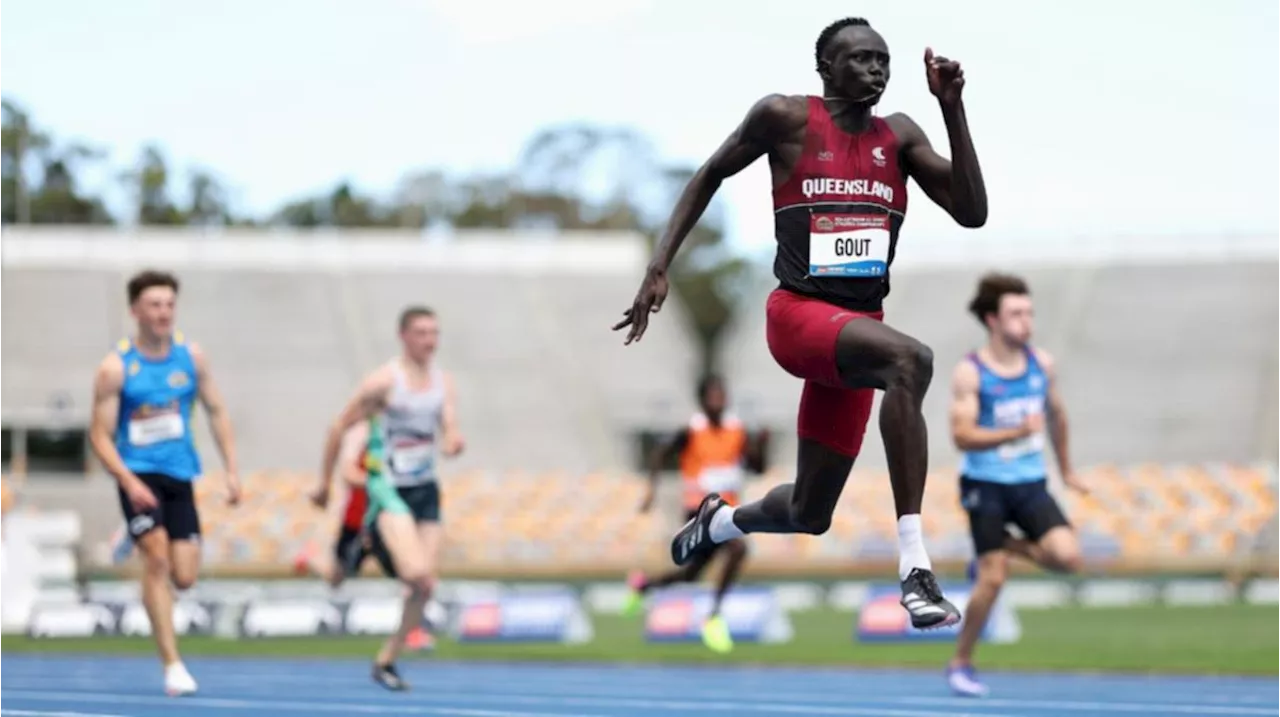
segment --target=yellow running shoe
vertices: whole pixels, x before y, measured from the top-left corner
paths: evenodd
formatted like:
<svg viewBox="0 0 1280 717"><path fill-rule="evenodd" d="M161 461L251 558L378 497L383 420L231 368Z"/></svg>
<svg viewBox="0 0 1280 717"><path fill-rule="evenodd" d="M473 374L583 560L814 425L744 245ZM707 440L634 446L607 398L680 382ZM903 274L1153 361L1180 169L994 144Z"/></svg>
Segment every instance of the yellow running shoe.
<svg viewBox="0 0 1280 717"><path fill-rule="evenodd" d="M714 652L725 654L733 649L734 644L727 625L723 618L717 615L704 622L702 629L702 636L704 644Z"/></svg>
<svg viewBox="0 0 1280 717"><path fill-rule="evenodd" d="M634 570L628 575L627 583L630 590L622 608L622 615L626 617L632 617L642 610L644 600L644 593L643 588L645 581L645 576L643 572L639 570Z"/></svg>

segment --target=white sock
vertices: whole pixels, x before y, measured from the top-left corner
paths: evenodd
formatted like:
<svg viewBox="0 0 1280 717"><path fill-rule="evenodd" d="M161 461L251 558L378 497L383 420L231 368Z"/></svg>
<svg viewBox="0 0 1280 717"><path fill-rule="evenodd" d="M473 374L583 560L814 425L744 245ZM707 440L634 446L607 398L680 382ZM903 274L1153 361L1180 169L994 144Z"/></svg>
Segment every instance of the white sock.
<svg viewBox="0 0 1280 717"><path fill-rule="evenodd" d="M733 523L733 516L736 508L729 506L723 506L714 513L710 522L709 533L711 540L715 543L721 543L744 536L744 532Z"/></svg>
<svg viewBox="0 0 1280 717"><path fill-rule="evenodd" d="M899 569L900 579L905 580L913 568L932 570L931 562L926 552L923 539L921 518L919 514L902 515L897 522L899 545Z"/></svg>

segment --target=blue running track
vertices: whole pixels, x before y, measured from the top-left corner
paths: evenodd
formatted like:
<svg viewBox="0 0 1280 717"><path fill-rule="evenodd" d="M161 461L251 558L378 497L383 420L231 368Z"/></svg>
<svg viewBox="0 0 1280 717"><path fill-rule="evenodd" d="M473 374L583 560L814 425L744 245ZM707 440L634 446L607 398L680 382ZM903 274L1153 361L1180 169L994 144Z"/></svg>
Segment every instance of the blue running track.
<svg viewBox="0 0 1280 717"><path fill-rule="evenodd" d="M1080 717L1085 715L1154 717L1278 715L1280 707L1274 678L1157 677L1010 673L985 673L993 695L984 699L954 698L947 690L941 671L931 672L870 669L723 668L405 661L400 671L414 689L405 693L389 693L371 682L368 663L348 661L192 658L187 664L202 688L197 696L173 699L163 695L158 664L152 658L114 657L8 656L2 658L3 689L0 713L6 717L268 717L295 715L434 715L466 717L861 717Z"/></svg>

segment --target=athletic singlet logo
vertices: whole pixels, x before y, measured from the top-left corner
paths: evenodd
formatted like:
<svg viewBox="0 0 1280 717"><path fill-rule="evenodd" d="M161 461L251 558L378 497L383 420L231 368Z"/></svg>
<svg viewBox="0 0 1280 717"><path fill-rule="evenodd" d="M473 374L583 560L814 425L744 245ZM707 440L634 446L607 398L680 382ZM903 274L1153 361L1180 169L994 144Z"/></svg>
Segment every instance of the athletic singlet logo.
<svg viewBox="0 0 1280 717"><path fill-rule="evenodd" d="M826 196L867 197L879 198L890 205L894 202L894 187L877 180L855 179L817 178L809 178L803 180L801 184L801 191L806 198L813 199L815 195Z"/></svg>
<svg viewBox="0 0 1280 717"><path fill-rule="evenodd" d="M129 523L129 529L131 534L136 537L140 536L144 534L156 525L154 518L147 514L142 514L134 517Z"/></svg>

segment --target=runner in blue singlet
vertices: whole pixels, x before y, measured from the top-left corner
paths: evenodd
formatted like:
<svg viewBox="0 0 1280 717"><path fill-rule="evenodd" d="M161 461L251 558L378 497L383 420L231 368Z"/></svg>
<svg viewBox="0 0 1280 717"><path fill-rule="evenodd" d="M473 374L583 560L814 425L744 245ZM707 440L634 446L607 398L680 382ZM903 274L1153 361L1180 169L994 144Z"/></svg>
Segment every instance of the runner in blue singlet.
<svg viewBox="0 0 1280 717"><path fill-rule="evenodd" d="M988 689L978 679L972 665L972 653L1007 574L1008 554L1020 555L1052 571L1073 572L1079 569L1081 558L1077 537L1047 486L1048 470L1045 457L1046 428L1056 456L1060 473L1067 486L1084 492L1085 486L1074 473L1068 456L1066 412L1058 389L1054 361L1046 351L1031 346L1033 308L1028 288L1021 278L993 273L982 279L969 309L988 332L987 344L961 361L953 373L951 427L954 444L964 452L961 471L961 501L969 517L976 559L976 579L965 614L956 653L947 670L948 681L954 693L981 697ZM1005 530L1008 523L1018 526L1025 538L1015 538Z"/></svg>
<svg viewBox="0 0 1280 717"><path fill-rule="evenodd" d="M90 438L93 452L116 481L129 536L143 555L142 593L164 669L165 690L172 695L195 693L197 685L179 658L173 624L173 600L169 583L183 590L194 584L198 570L200 525L192 484L201 475L201 463L192 438L192 417L196 400L204 405L224 464L228 497L233 504L239 500L235 445L229 415L212 378L204 352L173 329L178 280L170 274L146 270L129 280L126 291L137 331L103 359L96 372Z"/></svg>

